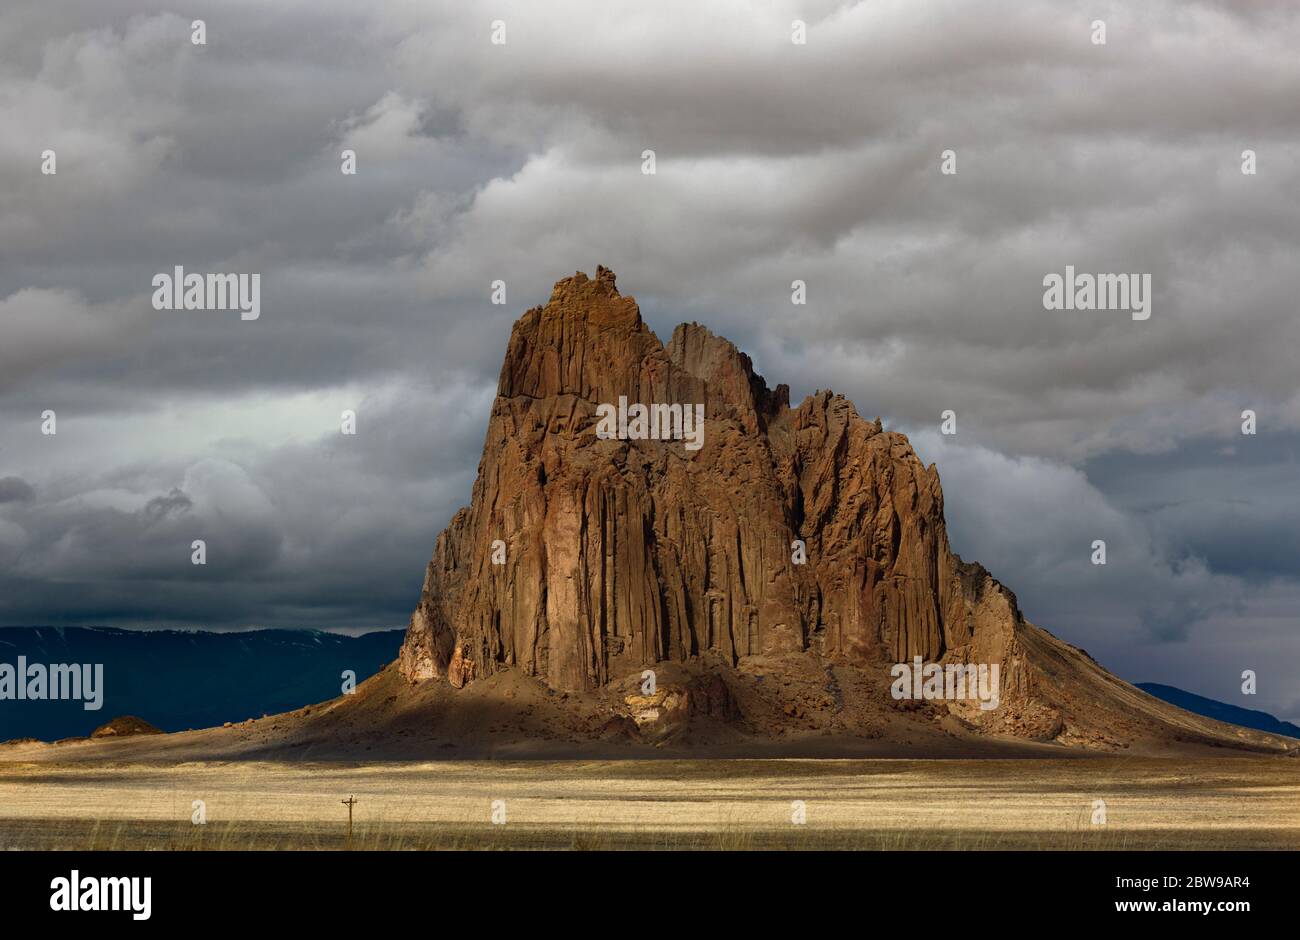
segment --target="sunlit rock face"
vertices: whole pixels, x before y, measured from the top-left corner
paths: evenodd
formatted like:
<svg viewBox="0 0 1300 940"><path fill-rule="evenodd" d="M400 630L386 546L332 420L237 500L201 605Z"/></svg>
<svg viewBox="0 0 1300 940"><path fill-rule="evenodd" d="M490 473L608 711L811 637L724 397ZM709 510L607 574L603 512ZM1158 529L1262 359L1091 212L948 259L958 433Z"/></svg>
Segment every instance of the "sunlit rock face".
<svg viewBox="0 0 1300 940"><path fill-rule="evenodd" d="M619 294L613 273L600 267L594 279L580 273L559 282L546 306L530 310L514 325L471 502L440 537L400 660L404 674L416 680L444 675L458 645L485 675L504 665L518 666L558 689L586 689L644 665L713 653L729 663L756 653L808 649L865 663L941 657L953 651L1001 658L1009 647L1018 617L1013 598L977 567L964 565L948 550L938 474L921 463L904 437L860 417L849 400L821 391L791 409L786 386L770 390L743 353L699 324L681 324L665 346L643 322L634 299ZM704 406L703 440L695 450L671 435L601 439L598 409L621 400L646 406Z"/></svg>
<svg viewBox="0 0 1300 940"><path fill-rule="evenodd" d="M513 327L471 500L439 535L399 658L400 672L413 682L436 679L460 688L505 669L518 669L558 691L594 691L660 663L678 663L721 675L759 657L798 655L859 668L875 682L896 663L998 664L999 690L995 709L971 700L938 703L952 727L1097 747L1118 747L1140 735L1169 736L1172 711L1101 669L1089 656L1023 620L1013 595L980 566L964 562L949 550L939 473L919 460L905 436L862 418L848 399L819 390L792 408L786 385L770 389L743 352L697 323L679 325L666 345L643 323L635 300L618 293L614 273L600 266L592 279L581 273L557 282L548 304L527 311ZM700 405L703 428L680 426Z"/></svg>

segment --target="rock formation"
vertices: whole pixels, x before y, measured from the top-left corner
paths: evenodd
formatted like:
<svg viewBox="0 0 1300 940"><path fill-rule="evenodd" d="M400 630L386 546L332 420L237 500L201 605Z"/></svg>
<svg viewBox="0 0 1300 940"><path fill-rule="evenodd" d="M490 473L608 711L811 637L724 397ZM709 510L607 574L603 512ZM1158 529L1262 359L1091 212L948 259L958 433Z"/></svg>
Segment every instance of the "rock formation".
<svg viewBox="0 0 1300 940"><path fill-rule="evenodd" d="M697 323L679 325L666 345L643 323L635 300L618 293L613 272L599 266L594 279L578 273L557 283L548 304L525 312L512 330L471 501L439 536L398 662L408 680L446 679L455 687L509 668L537 677L553 690L591 691L660 663L690 663L718 675L754 658L796 654L860 668L887 682L889 665L905 661L999 664L1001 705L985 711L974 702L944 703L960 726L1038 739L1106 746L1125 743L1124 720L1136 734L1168 719L1140 715L1149 697L1109 675L1084 654L1024 621L1013 595L979 565L965 563L949 549L938 472L920 461L905 437L861 417L847 398L821 390L792 408L786 385L770 390L743 352ZM599 407L627 403L704 406L704 438L698 450L681 440L601 438ZM893 707L882 690L880 708Z"/></svg>
<svg viewBox="0 0 1300 940"><path fill-rule="evenodd" d="M162 731L149 723L135 716L128 715L117 717L98 727L91 733L90 738L120 737L138 735L161 735Z"/></svg>

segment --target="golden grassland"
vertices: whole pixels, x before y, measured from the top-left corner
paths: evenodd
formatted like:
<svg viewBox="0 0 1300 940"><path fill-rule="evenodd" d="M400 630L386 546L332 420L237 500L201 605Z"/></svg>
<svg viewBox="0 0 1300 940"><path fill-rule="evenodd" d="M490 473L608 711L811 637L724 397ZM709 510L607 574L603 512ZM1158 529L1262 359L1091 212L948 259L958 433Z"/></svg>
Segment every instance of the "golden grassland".
<svg viewBox="0 0 1300 940"><path fill-rule="evenodd" d="M339 802L354 794L354 850L497 849L847 849L1300 849L1300 762L1285 758L1166 759L1094 758L1082 760L704 760L310 763L248 761L95 765L0 762L0 848L16 849L334 850L345 847L348 809ZM206 824L193 823L194 800L204 801ZM504 801L504 823L493 824L493 801ZM804 802L806 823L794 824L795 800ZM1105 823L1094 822L1097 800L1105 802Z"/></svg>

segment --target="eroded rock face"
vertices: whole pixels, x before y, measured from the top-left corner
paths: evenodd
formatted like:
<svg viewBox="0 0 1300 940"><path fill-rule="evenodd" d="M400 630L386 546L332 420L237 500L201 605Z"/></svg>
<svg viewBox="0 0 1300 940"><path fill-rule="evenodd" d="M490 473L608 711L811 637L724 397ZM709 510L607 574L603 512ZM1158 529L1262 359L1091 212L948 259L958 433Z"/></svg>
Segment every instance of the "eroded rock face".
<svg viewBox="0 0 1300 940"><path fill-rule="evenodd" d="M688 690L675 688L661 688L649 695L634 694L625 697L624 701L630 717L636 725L640 737L647 740L657 740L669 737L685 728L690 714L690 696Z"/></svg>
<svg viewBox="0 0 1300 940"><path fill-rule="evenodd" d="M548 304L524 313L512 331L470 506L459 511L439 538L400 658L401 672L414 681L447 675L450 663L472 659L484 675L506 666L518 667L560 690L586 690L659 661L684 661L709 652L732 664L749 655L806 650L863 664L942 659L1003 663L1003 686L1012 691L1024 684L1017 668L1016 629L1021 620L1014 597L977 565L965 564L948 549L938 473L920 462L906 438L861 417L846 398L820 391L792 409L785 385L770 390L743 353L699 324L680 325L666 346L647 328L633 299L619 294L612 271L598 267L595 279L579 273L558 283ZM599 439L597 406L617 403L622 395L629 403L704 405L704 446L692 451L683 441ZM504 564L493 564L493 542L504 543ZM806 564L796 564L794 542L803 541Z"/></svg>
<svg viewBox="0 0 1300 940"><path fill-rule="evenodd" d="M447 668L447 679L454 688L461 688L475 677L475 661L465 657L463 647L458 645L452 658Z"/></svg>

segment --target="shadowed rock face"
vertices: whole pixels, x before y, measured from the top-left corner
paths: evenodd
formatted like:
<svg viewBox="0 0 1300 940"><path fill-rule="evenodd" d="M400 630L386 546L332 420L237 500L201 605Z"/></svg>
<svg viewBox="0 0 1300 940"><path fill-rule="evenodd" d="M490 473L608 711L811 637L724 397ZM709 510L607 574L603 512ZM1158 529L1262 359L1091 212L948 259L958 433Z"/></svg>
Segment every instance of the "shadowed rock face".
<svg viewBox="0 0 1300 940"><path fill-rule="evenodd" d="M905 437L861 418L847 399L821 391L791 410L786 385L770 391L745 354L698 324L679 325L666 347L644 323L633 299L619 295L613 273L600 267L594 280L581 273L557 283L548 305L530 310L515 325L502 370L472 501L440 536L401 656L401 670L412 680L444 675L458 645L485 675L505 665L520 667L558 689L581 690L658 661L715 656L729 665L748 655L810 649L863 664L949 657L1001 663L1012 654L1019 615L1013 597L977 566L965 565L948 550L939 475L919 461ZM704 405L704 446L692 451L681 441L598 439L598 404L630 403ZM791 561L795 540L804 541L807 564ZM492 564L496 540L505 544L505 564Z"/></svg>

